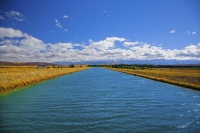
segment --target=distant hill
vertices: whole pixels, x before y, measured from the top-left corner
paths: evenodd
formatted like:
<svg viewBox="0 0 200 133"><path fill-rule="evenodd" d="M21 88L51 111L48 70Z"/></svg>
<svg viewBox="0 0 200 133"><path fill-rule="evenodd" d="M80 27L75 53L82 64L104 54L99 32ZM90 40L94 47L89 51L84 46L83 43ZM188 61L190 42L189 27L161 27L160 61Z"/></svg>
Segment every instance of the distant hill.
<svg viewBox="0 0 200 133"><path fill-rule="evenodd" d="M159 59L155 60L113 60L97 61L90 61L74 62L55 62L53 63L65 65L76 64L81 64L96 65L100 65L104 64L104 65L108 64L112 65L117 64L144 64L161 65L200 65L200 60L168 60L162 59Z"/></svg>
<svg viewBox="0 0 200 133"><path fill-rule="evenodd" d="M8 62L0 61L0 66L54 66L52 65L58 66L58 64L53 63L39 62Z"/></svg>
<svg viewBox="0 0 200 133"><path fill-rule="evenodd" d="M107 65L124 64L136 64L143 65L141 64L156 65L165 65L184 66L200 66L200 60L168 60L160 59L158 60L115 60L117 61L113 60L97 61L89 61L71 62L55 62L51 63L41 62L10 62L0 61L0 66L54 66L52 65L59 66L67 66L72 64L77 65L86 65L84 64L91 65Z"/></svg>

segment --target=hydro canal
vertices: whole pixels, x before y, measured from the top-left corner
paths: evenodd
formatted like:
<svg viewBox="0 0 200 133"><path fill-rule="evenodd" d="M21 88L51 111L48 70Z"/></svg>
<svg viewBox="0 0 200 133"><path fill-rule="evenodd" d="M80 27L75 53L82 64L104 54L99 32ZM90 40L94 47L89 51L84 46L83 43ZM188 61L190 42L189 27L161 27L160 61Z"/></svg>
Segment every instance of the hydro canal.
<svg viewBox="0 0 200 133"><path fill-rule="evenodd" d="M100 68L92 68L83 71L63 76L50 80L4 95L0 96L0 132L12 133L25 132L34 133L41 132L45 133L56 132L68 132L72 133L83 132L136 132L200 132L200 92L172 85L151 80L118 72Z"/></svg>

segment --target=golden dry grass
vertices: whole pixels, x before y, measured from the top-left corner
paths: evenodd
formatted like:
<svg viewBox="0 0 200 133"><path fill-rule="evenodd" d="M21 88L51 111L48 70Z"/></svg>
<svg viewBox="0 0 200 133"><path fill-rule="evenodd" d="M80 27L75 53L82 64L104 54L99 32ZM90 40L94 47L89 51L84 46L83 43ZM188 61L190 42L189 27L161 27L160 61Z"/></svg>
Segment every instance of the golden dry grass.
<svg viewBox="0 0 200 133"><path fill-rule="evenodd" d="M89 67L85 67L67 68L46 68L48 69L33 67L26 67L22 66L24 67L1 67L0 70L0 94L11 91L18 88L34 83L38 83L37 82L49 79L66 74L67 74L83 70L87 69Z"/></svg>
<svg viewBox="0 0 200 133"><path fill-rule="evenodd" d="M166 68L158 69L154 69L136 70L127 69L115 68L111 68L109 69L130 74L147 78L155 80L172 84L176 85L193 89L200 90L200 70L198 69L194 70L196 69L172 69Z"/></svg>

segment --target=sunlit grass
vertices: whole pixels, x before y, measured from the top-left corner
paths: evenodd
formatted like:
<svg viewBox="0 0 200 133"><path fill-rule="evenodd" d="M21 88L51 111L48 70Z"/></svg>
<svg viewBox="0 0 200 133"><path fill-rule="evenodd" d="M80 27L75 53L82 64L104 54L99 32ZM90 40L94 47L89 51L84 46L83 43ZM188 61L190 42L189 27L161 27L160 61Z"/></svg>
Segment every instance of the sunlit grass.
<svg viewBox="0 0 200 133"><path fill-rule="evenodd" d="M153 69L137 70L126 69L116 68L110 68L111 70L115 70L120 72L124 72L125 73L130 74L147 78L155 80L172 84L176 85L193 89L200 90L200 70L198 69L182 69L174 68L176 69L164 68Z"/></svg>
<svg viewBox="0 0 200 133"><path fill-rule="evenodd" d="M89 67L84 67L66 68L43 68L33 67L35 66L29 67L23 66L21 67L1 67L0 70L0 94L3 93L14 90L14 89L22 87L26 85L49 79L66 74L67 74L83 70L88 68Z"/></svg>

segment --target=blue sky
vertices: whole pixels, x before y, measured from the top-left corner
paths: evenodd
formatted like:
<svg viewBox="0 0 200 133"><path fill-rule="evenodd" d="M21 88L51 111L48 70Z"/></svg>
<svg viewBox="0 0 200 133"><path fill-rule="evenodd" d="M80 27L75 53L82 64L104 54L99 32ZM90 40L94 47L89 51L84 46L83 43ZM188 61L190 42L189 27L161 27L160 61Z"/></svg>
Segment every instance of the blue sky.
<svg viewBox="0 0 200 133"><path fill-rule="evenodd" d="M143 60L147 59L186 60L200 60L200 0L194 0L113 0L48 0L9 0L0 2L0 60L5 61L44 61L48 62L63 61L85 61L108 60L134 60L139 59Z"/></svg>

